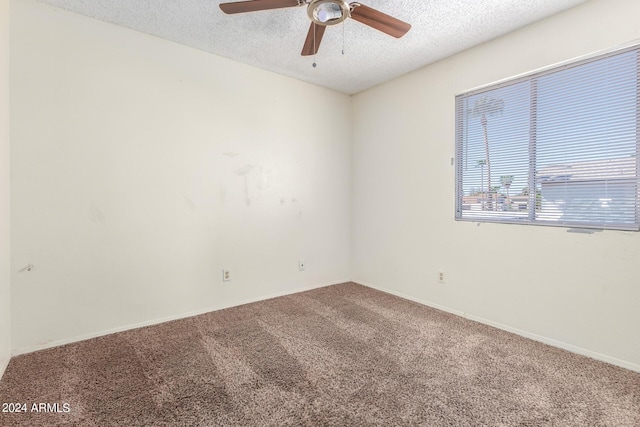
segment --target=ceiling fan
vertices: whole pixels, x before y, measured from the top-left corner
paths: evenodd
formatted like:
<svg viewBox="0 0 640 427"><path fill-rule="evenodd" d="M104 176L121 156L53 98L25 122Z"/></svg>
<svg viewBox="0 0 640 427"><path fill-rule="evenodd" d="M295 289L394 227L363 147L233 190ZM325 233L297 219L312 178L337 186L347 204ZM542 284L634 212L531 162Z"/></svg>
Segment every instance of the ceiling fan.
<svg viewBox="0 0 640 427"><path fill-rule="evenodd" d="M357 2L349 3L345 0L250 0L230 3L223 3L219 5L223 12L227 14L232 14L282 8L297 7L307 5L307 14L312 21L302 50L301 55L306 56L316 54L323 36L326 26L334 25L342 22L349 17L355 20L394 37L399 38L409 31L411 25L377 10Z"/></svg>

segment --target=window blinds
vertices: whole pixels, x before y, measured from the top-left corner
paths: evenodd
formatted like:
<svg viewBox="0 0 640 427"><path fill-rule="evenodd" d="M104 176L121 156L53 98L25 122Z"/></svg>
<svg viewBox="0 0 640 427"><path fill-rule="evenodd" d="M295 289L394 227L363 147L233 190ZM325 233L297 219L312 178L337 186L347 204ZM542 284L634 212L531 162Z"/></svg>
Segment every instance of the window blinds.
<svg viewBox="0 0 640 427"><path fill-rule="evenodd" d="M639 177L637 160L639 151L640 123L639 46L630 48L534 74L480 90L458 95L456 101L456 220L517 223L589 228L639 230Z"/></svg>

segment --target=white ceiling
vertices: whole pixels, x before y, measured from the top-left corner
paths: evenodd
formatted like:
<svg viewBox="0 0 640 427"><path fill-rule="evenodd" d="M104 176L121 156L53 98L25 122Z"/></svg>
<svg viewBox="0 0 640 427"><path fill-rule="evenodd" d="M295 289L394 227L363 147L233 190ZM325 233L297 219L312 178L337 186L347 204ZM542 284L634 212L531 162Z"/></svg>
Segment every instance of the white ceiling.
<svg viewBox="0 0 640 427"><path fill-rule="evenodd" d="M364 0L360 2L409 23L413 26L403 38L396 39L353 20L327 28L313 67L314 58L300 55L310 22L305 7L271 10L232 15L226 15L218 7L222 0L39 0L45 3L162 38L268 70L349 94L353 94L391 79L579 4L588 0Z"/></svg>

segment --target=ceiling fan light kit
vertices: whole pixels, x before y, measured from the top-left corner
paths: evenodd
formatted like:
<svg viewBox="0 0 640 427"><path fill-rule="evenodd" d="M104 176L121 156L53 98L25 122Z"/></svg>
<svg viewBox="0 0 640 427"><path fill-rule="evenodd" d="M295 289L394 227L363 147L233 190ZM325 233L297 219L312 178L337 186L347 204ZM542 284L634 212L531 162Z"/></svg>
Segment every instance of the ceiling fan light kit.
<svg viewBox="0 0 640 427"><path fill-rule="evenodd" d="M230 3L221 3L219 6L224 13L231 14L282 8L297 7L307 4L307 15L312 22L302 50L301 55L306 56L316 54L323 36L325 27L339 24L349 17L365 25L397 38L401 37L412 28L410 24L357 2L349 3L345 0L250 0Z"/></svg>
<svg viewBox="0 0 640 427"><path fill-rule="evenodd" d="M340 23L350 16L350 6L345 0L313 0L308 4L307 13L311 21L319 25L323 25L327 26L331 25L335 25Z"/></svg>

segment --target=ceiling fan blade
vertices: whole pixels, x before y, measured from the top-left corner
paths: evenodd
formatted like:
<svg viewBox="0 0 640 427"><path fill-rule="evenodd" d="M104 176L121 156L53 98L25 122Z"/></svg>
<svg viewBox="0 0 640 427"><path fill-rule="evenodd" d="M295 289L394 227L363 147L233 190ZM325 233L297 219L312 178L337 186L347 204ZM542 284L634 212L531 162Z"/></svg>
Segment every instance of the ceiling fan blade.
<svg viewBox="0 0 640 427"><path fill-rule="evenodd" d="M326 28L326 26L322 25L318 25L312 22L301 53L302 56L307 56L316 54L319 48L319 46ZM314 35L314 30L315 32L315 38Z"/></svg>
<svg viewBox="0 0 640 427"><path fill-rule="evenodd" d="M297 0L252 0L250 1L246 1L227 3L221 3L219 6L222 11L227 14L232 14L265 10L283 8L294 7L302 4Z"/></svg>
<svg viewBox="0 0 640 427"><path fill-rule="evenodd" d="M350 14L351 18L355 19L355 20L371 27L394 37L399 38L408 32L412 25L367 6L357 3L350 3L353 8Z"/></svg>

